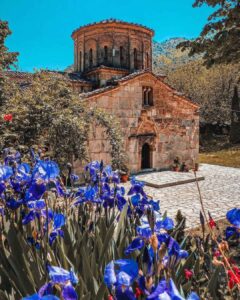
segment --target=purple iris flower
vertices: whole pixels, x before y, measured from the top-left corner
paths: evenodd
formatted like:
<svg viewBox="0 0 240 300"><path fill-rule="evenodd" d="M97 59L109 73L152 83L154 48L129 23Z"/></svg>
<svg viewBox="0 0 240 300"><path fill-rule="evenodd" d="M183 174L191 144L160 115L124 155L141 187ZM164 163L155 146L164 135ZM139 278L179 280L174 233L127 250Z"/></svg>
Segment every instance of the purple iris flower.
<svg viewBox="0 0 240 300"><path fill-rule="evenodd" d="M106 267L104 273L104 281L107 286L110 287L113 285L120 286L118 285L130 286L136 278L138 275L138 267L137 263L133 260L129 259L118 259L120 260L111 261Z"/></svg>
<svg viewBox="0 0 240 300"><path fill-rule="evenodd" d="M9 166L4 165L0 165L0 181L5 181L9 179L13 174L13 169Z"/></svg>
<svg viewBox="0 0 240 300"><path fill-rule="evenodd" d="M32 178L33 180L37 180L39 179L49 182L47 181L55 180L59 175L60 171L58 166L56 162L48 160L45 161L39 160L35 165L32 172Z"/></svg>
<svg viewBox="0 0 240 300"><path fill-rule="evenodd" d="M240 209L235 208L227 212L226 216L229 222L237 228L240 229Z"/></svg>

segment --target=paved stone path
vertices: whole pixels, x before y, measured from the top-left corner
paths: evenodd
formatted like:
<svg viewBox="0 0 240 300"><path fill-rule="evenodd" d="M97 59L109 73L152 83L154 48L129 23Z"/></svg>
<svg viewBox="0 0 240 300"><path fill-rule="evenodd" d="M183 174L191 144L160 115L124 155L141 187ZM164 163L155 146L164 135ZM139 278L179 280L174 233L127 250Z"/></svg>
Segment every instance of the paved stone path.
<svg viewBox="0 0 240 300"><path fill-rule="evenodd" d="M227 211L232 208L236 207L240 207L240 168L232 168L220 166L204 164L201 164L198 173L205 177L205 180L199 181L199 184L204 203L205 209L210 211L213 218L217 220L225 217ZM152 196L156 200L160 200L161 212L167 211L169 216L174 218L178 209L181 209L182 213L187 217L187 227L194 227L199 224L199 214L201 206L197 189L196 182L169 187L161 188L148 187L147 185L145 188L146 193ZM162 172L161 176L164 176Z"/></svg>

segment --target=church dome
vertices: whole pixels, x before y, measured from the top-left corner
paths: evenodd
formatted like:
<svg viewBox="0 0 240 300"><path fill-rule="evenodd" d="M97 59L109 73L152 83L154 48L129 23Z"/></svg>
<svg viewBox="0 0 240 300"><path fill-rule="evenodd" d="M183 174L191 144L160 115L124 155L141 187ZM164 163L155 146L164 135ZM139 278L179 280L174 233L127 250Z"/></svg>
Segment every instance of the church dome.
<svg viewBox="0 0 240 300"><path fill-rule="evenodd" d="M137 24L114 19L109 19L103 21L89 24L80 27L71 33L74 41L74 67L75 71L83 73L88 72L101 66L126 70L131 73L137 70L147 69L151 70L152 64L152 38L154 34L154 31L144 26Z"/></svg>

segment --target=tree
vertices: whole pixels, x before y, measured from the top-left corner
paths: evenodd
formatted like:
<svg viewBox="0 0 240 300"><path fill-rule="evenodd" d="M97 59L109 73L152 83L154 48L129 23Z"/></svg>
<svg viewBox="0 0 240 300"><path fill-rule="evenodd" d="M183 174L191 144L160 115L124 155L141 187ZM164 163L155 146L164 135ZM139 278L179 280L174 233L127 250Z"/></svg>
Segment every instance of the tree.
<svg viewBox="0 0 240 300"><path fill-rule="evenodd" d="M234 89L234 93L232 99L232 104L231 109L232 107L231 120L231 124L230 137L230 141L233 143L239 143L240 141L240 99L239 99L237 86L235 86Z"/></svg>
<svg viewBox="0 0 240 300"><path fill-rule="evenodd" d="M226 124L231 124L231 104L234 87L238 82L240 64L216 65L209 69L203 66L202 60L197 60L181 66L168 73L168 82L179 91L184 93L194 101L200 105L200 119L202 123L213 124L211 123Z"/></svg>
<svg viewBox="0 0 240 300"><path fill-rule="evenodd" d="M199 7L205 4L218 9L208 17L208 23L204 27L199 37L192 41L185 41L176 46L184 51L188 48L190 57L196 54L203 54L204 63L208 68L215 64L223 64L236 63L240 61L240 4L239 0L195 0L193 7Z"/></svg>
<svg viewBox="0 0 240 300"><path fill-rule="evenodd" d="M31 80L28 86L20 86L11 81L6 81L7 90L12 91L3 108L4 114L11 114L13 118L12 123L0 118L0 148L22 145L24 146L41 145L46 145L50 148L52 157L56 159L62 165L72 161L73 159L83 161L88 159L87 143L90 124L94 121L105 129L108 138L112 147L111 151L113 163L117 160L121 164L122 143L120 131L116 123L109 115L96 109L90 110L87 104L79 100L79 95L72 91L72 87L68 85L67 81L60 78L57 74L53 73L50 75L46 72L39 72L32 75Z"/></svg>
<svg viewBox="0 0 240 300"><path fill-rule="evenodd" d="M18 53L16 52L9 52L7 46L6 48L5 42L6 38L12 33L10 29L9 30L8 22L0 20L0 71L7 70L11 68L11 66L14 66L17 60Z"/></svg>

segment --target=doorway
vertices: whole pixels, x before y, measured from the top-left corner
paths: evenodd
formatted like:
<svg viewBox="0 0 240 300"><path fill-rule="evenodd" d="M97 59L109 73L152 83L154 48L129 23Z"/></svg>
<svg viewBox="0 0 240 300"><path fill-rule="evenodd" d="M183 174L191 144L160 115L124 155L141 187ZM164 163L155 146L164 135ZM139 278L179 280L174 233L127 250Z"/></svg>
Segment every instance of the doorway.
<svg viewBox="0 0 240 300"><path fill-rule="evenodd" d="M150 147L148 143L146 143L142 146L141 161L141 169L150 169L152 167L151 164L151 151Z"/></svg>

